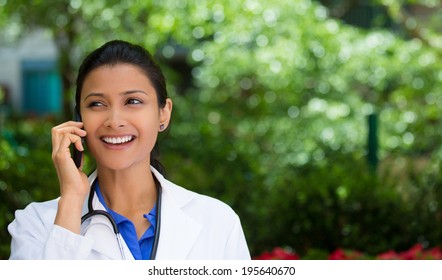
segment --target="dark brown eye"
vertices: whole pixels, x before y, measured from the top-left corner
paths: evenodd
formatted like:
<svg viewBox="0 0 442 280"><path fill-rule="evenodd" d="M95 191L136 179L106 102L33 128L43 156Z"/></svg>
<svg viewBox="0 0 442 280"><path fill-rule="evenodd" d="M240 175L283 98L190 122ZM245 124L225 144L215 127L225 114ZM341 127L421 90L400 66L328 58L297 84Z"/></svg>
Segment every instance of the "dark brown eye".
<svg viewBox="0 0 442 280"><path fill-rule="evenodd" d="M130 105L138 104L142 104L143 102L141 100L132 98L127 100L127 104L132 104Z"/></svg>
<svg viewBox="0 0 442 280"><path fill-rule="evenodd" d="M101 102L97 101L92 101L94 102L90 102L88 105L88 107L101 107L105 105Z"/></svg>

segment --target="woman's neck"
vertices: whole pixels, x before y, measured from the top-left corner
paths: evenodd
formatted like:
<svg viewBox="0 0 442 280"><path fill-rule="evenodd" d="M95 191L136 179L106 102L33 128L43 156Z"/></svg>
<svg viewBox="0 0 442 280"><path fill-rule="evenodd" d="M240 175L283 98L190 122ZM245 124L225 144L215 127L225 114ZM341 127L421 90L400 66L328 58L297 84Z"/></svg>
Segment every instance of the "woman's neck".
<svg viewBox="0 0 442 280"><path fill-rule="evenodd" d="M97 167L99 185L107 206L111 209L123 215L128 216L138 213L148 213L153 207L155 203L157 195L157 191L153 175L151 172L149 164L142 164L122 170L113 170L100 166Z"/></svg>

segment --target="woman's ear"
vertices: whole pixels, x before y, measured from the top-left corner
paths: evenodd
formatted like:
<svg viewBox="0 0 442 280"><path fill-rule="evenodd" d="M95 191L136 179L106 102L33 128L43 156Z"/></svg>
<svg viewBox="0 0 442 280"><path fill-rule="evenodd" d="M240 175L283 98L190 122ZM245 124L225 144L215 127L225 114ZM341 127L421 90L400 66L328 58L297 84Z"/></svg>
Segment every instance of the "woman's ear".
<svg viewBox="0 0 442 280"><path fill-rule="evenodd" d="M170 120L172 111L173 103L171 99L167 97L165 106L162 108L160 108L160 122L159 131L162 131L168 127Z"/></svg>

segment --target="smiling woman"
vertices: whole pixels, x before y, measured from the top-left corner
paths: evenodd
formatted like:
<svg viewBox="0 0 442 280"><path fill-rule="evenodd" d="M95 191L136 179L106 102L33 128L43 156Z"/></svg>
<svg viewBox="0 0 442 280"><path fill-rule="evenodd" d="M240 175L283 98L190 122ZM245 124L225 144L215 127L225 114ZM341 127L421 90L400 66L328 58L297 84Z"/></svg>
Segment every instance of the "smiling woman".
<svg viewBox="0 0 442 280"><path fill-rule="evenodd" d="M139 67L126 63L111 66L105 65L92 70L84 81L82 88L79 107L78 109L84 123L84 129L88 132L87 143L89 149L94 156L98 166L104 166L112 170L122 170L131 165L141 164L140 168L145 169L145 165L150 162L150 152L154 147L158 133L161 125L168 126L172 109L172 101L169 99L159 102L153 86L150 81ZM122 143L123 139L131 140ZM116 77L110 81L109 77ZM160 102L165 106L159 106ZM153 187L153 179L151 182Z"/></svg>
<svg viewBox="0 0 442 280"><path fill-rule="evenodd" d="M118 40L108 42L87 56L80 67L77 82L75 111L81 121L70 121L52 128L52 156L60 186L60 198L45 202L32 203L23 210L18 210L8 229L12 237L10 259L251 259L239 218L229 206L218 200L192 192L174 184L164 177L161 163L153 157L158 134L168 127L172 111L172 101L168 98L164 76L148 51L137 45ZM84 142L96 163L97 169L88 176L82 171L82 164L76 166L69 151L72 144L79 152L84 150Z"/></svg>

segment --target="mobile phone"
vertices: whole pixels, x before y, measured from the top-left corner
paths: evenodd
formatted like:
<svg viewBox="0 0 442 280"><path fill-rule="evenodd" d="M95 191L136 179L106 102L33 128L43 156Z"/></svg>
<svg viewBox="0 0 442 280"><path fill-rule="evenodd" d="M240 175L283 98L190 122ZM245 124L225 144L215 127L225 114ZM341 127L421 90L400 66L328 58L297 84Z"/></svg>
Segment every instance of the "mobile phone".
<svg viewBox="0 0 442 280"><path fill-rule="evenodd" d="M71 149L72 151L72 157L77 168L79 168L81 165L83 154L83 152L78 150L75 146L76 145L72 145ZM74 119L77 122L81 122L81 117L78 112L75 112ZM82 137L81 140L84 148L84 140Z"/></svg>

